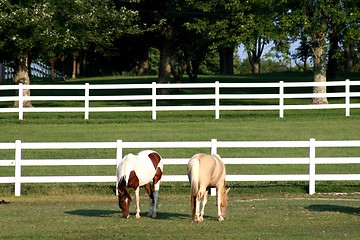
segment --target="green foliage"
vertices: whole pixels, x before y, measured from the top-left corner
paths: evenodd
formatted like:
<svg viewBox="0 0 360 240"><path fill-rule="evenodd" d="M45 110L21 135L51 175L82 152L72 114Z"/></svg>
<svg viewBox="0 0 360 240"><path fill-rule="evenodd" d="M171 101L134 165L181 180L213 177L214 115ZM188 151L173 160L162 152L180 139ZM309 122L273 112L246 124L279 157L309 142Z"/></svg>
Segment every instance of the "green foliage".
<svg viewBox="0 0 360 240"><path fill-rule="evenodd" d="M52 16L51 7L48 1L27 1L23 4L11 3L14 1L6 1L7 3L0 11L0 42L3 48L0 48L0 52L4 53L2 57L7 57L13 60L9 57L17 57L31 52L39 54L39 52L48 50L49 45L47 40L52 38L55 34L51 26L51 22Z"/></svg>
<svg viewBox="0 0 360 240"><path fill-rule="evenodd" d="M54 1L28 1L17 3L17 1L6 1L6 5L0 9L0 47L0 51L6 53L7 60L12 60L20 55L31 55L32 58L46 57L51 57L66 53L67 50L75 51L88 49L91 44L104 45L110 44L113 39L125 33L134 32L139 32L139 27L132 23L137 16L137 12L131 11L123 7L117 9L111 0L102 1L94 0L67 1L59 0Z"/></svg>

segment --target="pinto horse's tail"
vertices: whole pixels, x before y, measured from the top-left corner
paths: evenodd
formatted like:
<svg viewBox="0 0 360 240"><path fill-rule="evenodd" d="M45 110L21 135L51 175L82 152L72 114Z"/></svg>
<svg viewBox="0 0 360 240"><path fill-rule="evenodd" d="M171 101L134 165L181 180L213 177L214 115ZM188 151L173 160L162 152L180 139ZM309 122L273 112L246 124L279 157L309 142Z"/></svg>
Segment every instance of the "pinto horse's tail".
<svg viewBox="0 0 360 240"><path fill-rule="evenodd" d="M200 162L198 158L196 157L192 157L194 158L191 158L188 164L188 175L191 186L191 210L190 214L192 218L194 217L196 209L196 200L199 189L199 172Z"/></svg>

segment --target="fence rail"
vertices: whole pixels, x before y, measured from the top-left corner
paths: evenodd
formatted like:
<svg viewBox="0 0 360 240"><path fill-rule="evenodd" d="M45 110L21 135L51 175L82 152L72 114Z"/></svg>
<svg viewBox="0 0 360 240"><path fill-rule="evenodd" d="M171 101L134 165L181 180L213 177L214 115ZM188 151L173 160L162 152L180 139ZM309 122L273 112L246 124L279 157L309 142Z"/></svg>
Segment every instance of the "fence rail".
<svg viewBox="0 0 360 240"><path fill-rule="evenodd" d="M360 81L356 81L344 80L346 81L326 82L285 82L281 81L277 83L191 83L169 84L158 84L154 82L151 84L121 84L91 85L87 83L82 85L0 85L0 91L6 91L13 90L18 93L17 95L7 96L0 94L0 102L19 102L18 107L4 107L0 108L0 112L17 112L21 121L24 117L24 113L29 112L83 112L85 120L89 118L91 112L125 112L144 111L151 112L153 121L157 118L157 111L186 111L190 110L195 111L204 111L202 110L214 111L216 120L220 118L220 111L259 110L275 110L279 111L279 117L283 119L285 110L311 109L345 109L345 116L350 116L350 110L353 108L360 108L360 103L351 102L351 98L360 98L360 91L350 91L360 85ZM23 108L24 101L78 101L83 102L83 106L77 107L45 107ZM76 96L46 96L42 95L34 96L23 96L24 89L37 90L81 90L82 95ZM321 97L342 99L342 103L324 104L315 105L309 104L286 104L284 100L291 99L304 99L319 98ZM97 101L140 101L147 102L148 105L126 106L109 106L103 107L95 106L91 106L91 103ZM310 88L308 87L321 86L339 88L340 90L336 92L320 93L294 93L293 89ZM166 89L195 89L202 90L206 89L213 93L179 94L158 94L158 90L163 90ZM168 101L170 100L209 100L214 102L209 105L197 105L193 102L183 105L177 105L173 106L161 105L161 101ZM140 90L148 92L144 94L109 95L95 95L97 90ZM241 102L250 99L256 99L258 100L267 99L278 102L277 104L266 103L266 104L257 103ZM243 91L253 88L260 92L265 89L271 89L274 93L248 94ZM236 93L224 93L227 89ZM237 102L223 103L230 100Z"/></svg>
<svg viewBox="0 0 360 240"><path fill-rule="evenodd" d="M18 140L13 143L0 143L0 150L15 150L15 160L0 159L0 167L15 167L15 172L14 176L4 176L0 177L0 183L15 183L15 196L21 196L21 183L41 183L82 182L116 182L116 167L122 158L124 149L156 149L169 148L173 149L186 148L192 149L197 148L209 148L209 153L217 153L218 149L235 148L306 148L310 151L308 157L296 158L223 158L226 165L233 164L260 164L264 165L271 164L290 164L309 165L309 170L307 174L241 175L226 175L227 181L304 181L309 182L309 194L315 194L315 181L339 181L343 180L360 181L360 174L316 174L316 165L321 164L360 164L360 157L336 157L318 158L315 153L317 148L325 148L360 147L360 140L338 141L316 141L313 138L308 141L219 141L213 139L209 141L169 142L125 142L118 140L115 142L55 142L33 143L22 142ZM114 174L107 176L22 176L22 167L27 166L83 166L85 165L114 166ZM116 149L116 157L108 159L23 159L22 152L30 149L40 149L44 150L53 149ZM166 169L162 181L166 182L183 182L188 180L186 175L166 175ZM164 165L182 165L186 164L191 156L188 158L164 158Z"/></svg>

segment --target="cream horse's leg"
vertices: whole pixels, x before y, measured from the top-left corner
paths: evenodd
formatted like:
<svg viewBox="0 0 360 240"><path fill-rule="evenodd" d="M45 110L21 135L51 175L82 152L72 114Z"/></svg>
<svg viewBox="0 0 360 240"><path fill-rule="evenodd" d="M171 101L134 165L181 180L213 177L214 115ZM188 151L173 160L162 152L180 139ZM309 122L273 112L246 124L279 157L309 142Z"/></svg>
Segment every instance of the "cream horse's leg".
<svg viewBox="0 0 360 240"><path fill-rule="evenodd" d="M195 214L194 221L197 222L202 222L203 220L203 218L205 206L207 202L207 193L206 189L204 190L202 190L200 189L197 194L196 197L196 201ZM200 213L200 208L201 202L202 200L202 206L201 211Z"/></svg>
<svg viewBox="0 0 360 240"><path fill-rule="evenodd" d="M207 203L208 191L205 191L203 198L202 205L202 207L199 220L201 223L203 220L205 206Z"/></svg>
<svg viewBox="0 0 360 240"><path fill-rule="evenodd" d="M220 189L217 188L217 200L218 216L218 221L223 221L225 220L223 216L222 217L221 206L221 200L222 200L221 196Z"/></svg>
<svg viewBox="0 0 360 240"><path fill-rule="evenodd" d="M200 209L201 195L199 191L196 196L195 207L195 213L194 220L195 222L199 222L200 220Z"/></svg>
<svg viewBox="0 0 360 240"><path fill-rule="evenodd" d="M137 187L135 191L136 208L136 218L140 218L141 217L140 214L140 196L139 198L140 187Z"/></svg>

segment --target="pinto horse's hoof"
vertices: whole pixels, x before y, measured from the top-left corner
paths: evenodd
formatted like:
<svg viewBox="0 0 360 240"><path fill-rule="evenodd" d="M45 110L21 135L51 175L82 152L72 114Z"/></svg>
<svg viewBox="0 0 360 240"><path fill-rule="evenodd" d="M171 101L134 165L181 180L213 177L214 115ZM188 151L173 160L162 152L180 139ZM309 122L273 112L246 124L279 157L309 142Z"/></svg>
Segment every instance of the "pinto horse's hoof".
<svg viewBox="0 0 360 240"><path fill-rule="evenodd" d="M220 222L225 220L223 216L219 216L218 221Z"/></svg>
<svg viewBox="0 0 360 240"><path fill-rule="evenodd" d="M194 222L203 222L203 216L195 216L194 218Z"/></svg>
<svg viewBox="0 0 360 240"><path fill-rule="evenodd" d="M120 212L120 217L123 218L129 219L128 218L131 216L129 215L125 215L121 213Z"/></svg>

